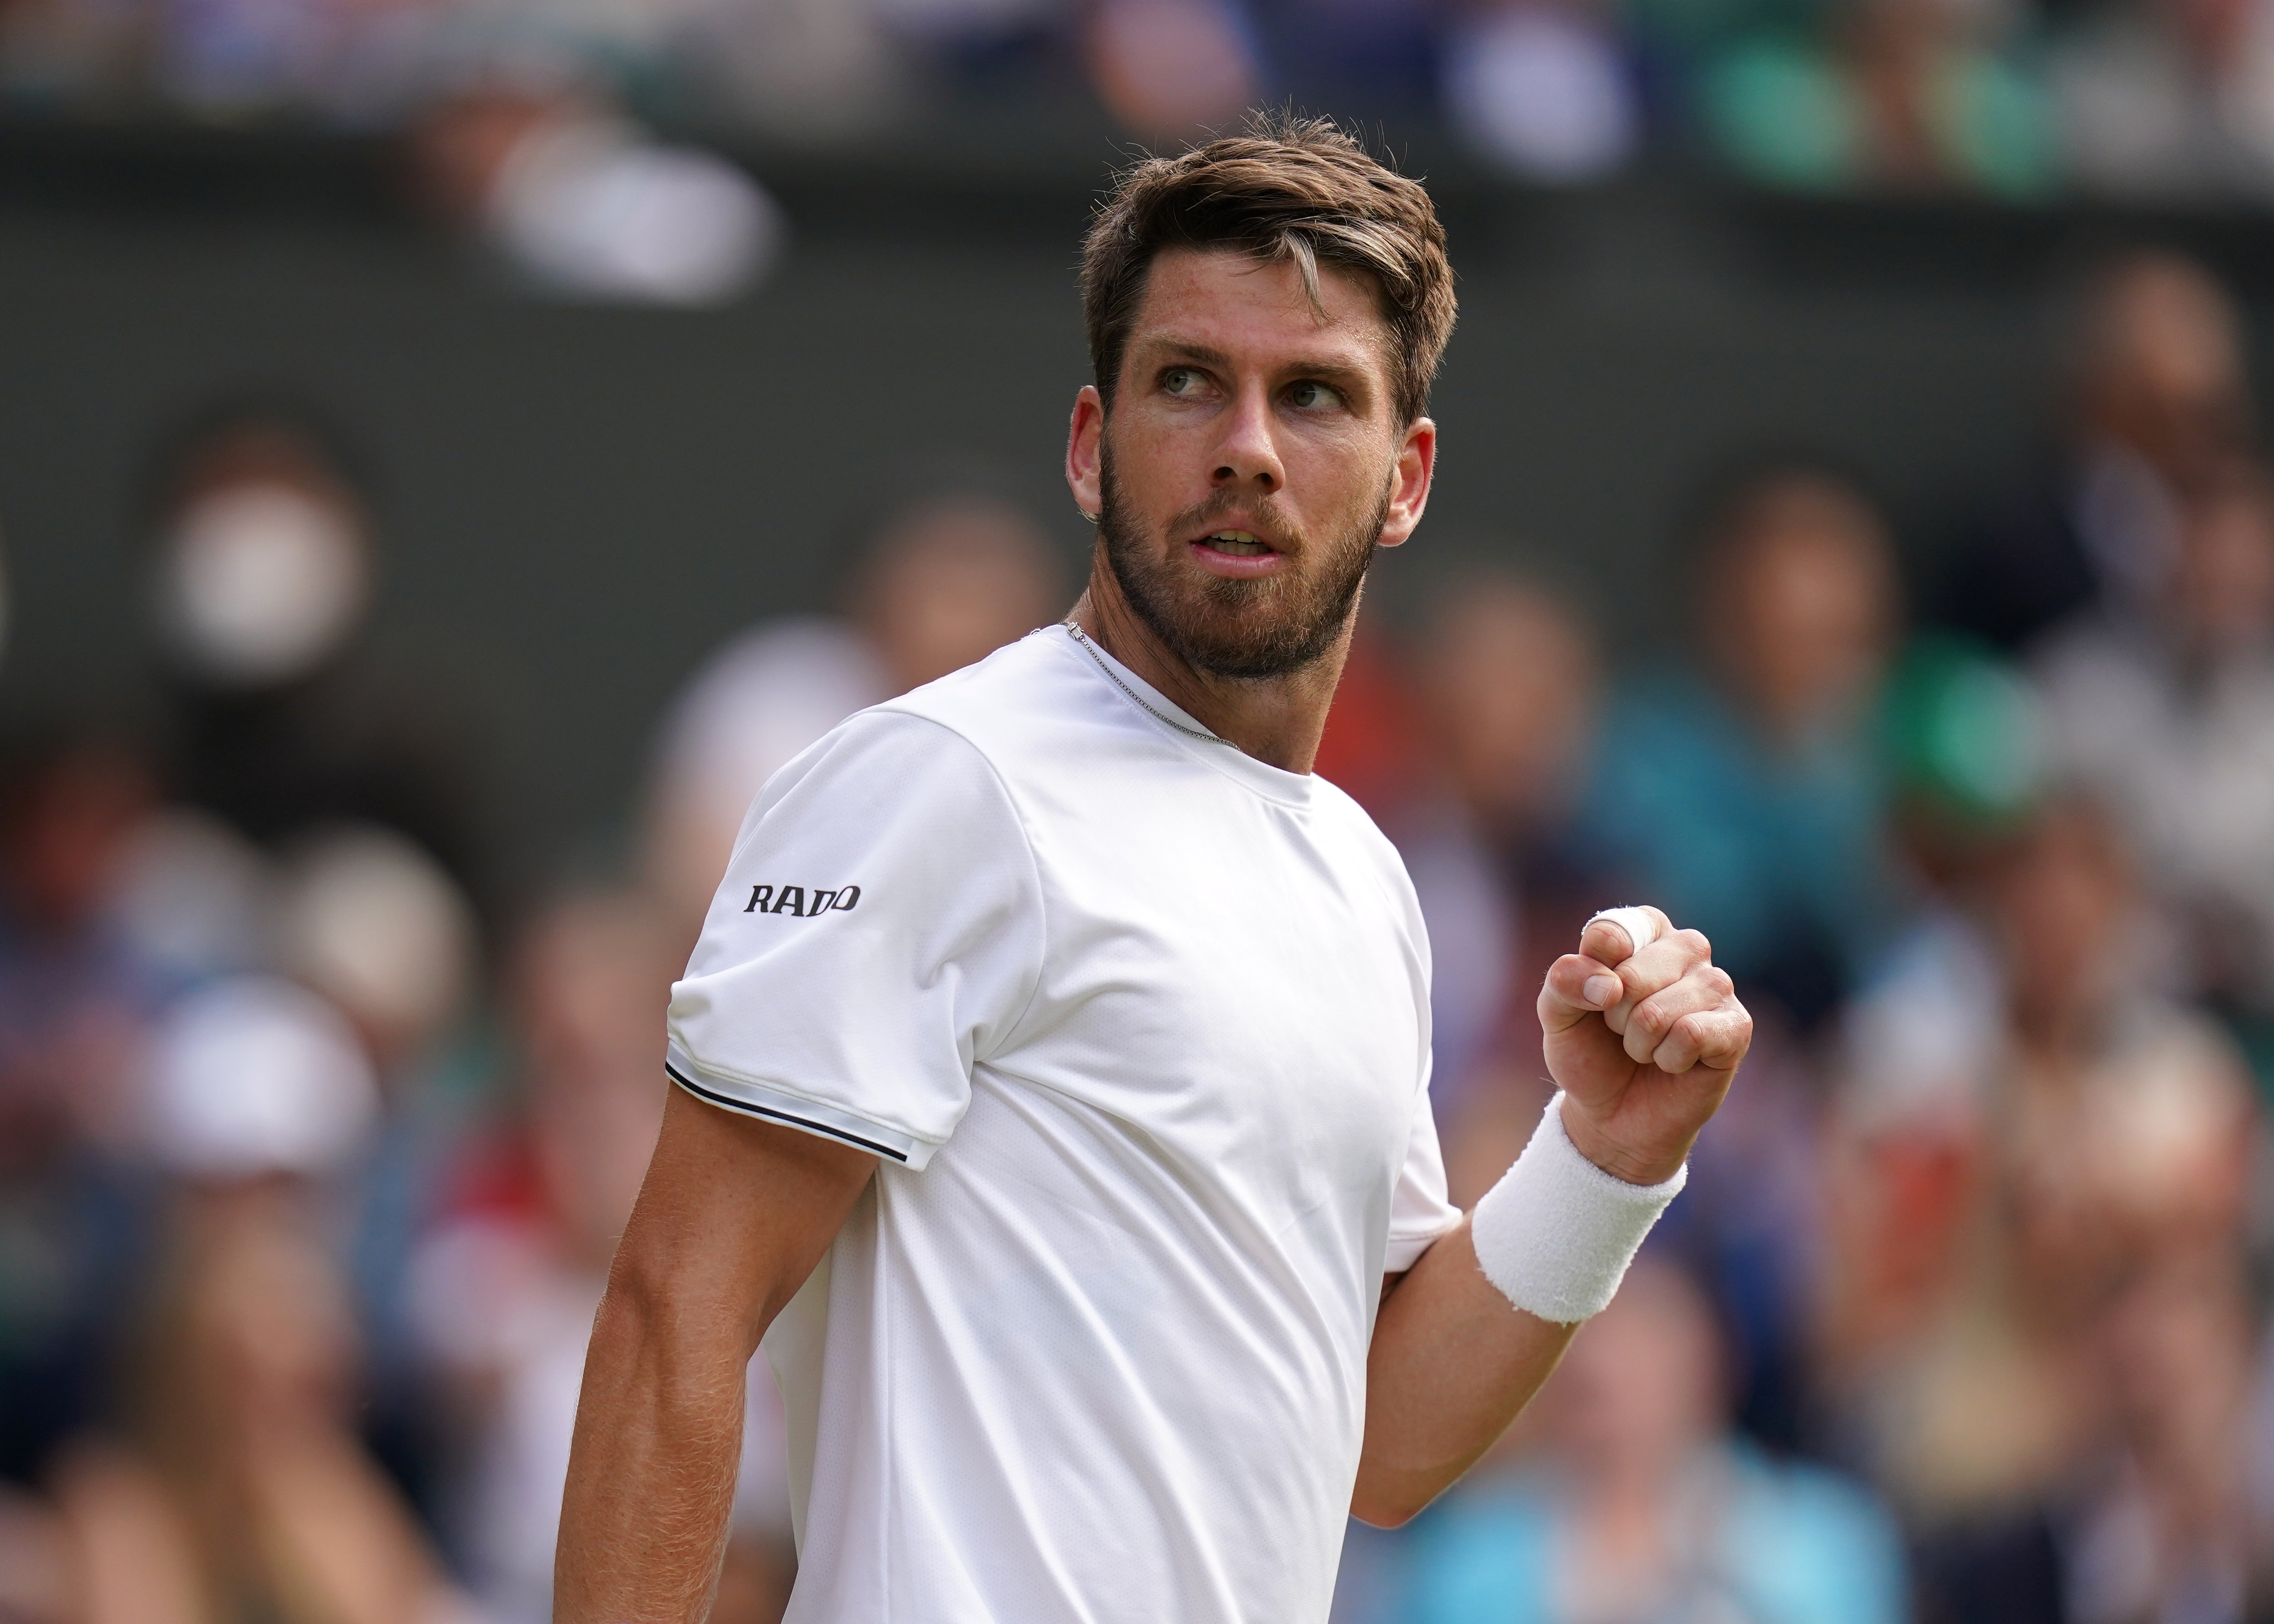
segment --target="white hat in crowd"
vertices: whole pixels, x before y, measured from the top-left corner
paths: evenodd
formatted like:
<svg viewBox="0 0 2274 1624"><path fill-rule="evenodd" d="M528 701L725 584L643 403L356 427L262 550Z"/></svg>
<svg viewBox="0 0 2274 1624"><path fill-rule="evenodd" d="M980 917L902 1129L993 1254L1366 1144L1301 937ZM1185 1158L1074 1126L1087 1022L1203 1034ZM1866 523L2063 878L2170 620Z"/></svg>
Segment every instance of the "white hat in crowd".
<svg viewBox="0 0 2274 1624"><path fill-rule="evenodd" d="M154 1151L162 1163L184 1175L209 1179L237 1179L279 1172L318 1177L339 1167L360 1144L377 1114L378 1093L371 1064L347 1021L321 997L289 981L265 976L243 976L219 982L184 997L162 1023L154 1046L151 1099Z"/></svg>

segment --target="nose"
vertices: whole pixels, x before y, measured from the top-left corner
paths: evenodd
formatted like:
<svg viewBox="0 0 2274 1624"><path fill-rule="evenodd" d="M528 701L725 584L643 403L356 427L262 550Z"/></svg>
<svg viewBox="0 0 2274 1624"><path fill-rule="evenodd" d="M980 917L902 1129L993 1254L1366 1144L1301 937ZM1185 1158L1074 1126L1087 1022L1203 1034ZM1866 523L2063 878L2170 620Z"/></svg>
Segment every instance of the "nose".
<svg viewBox="0 0 2274 1624"><path fill-rule="evenodd" d="M1211 484L1220 489L1251 485L1263 495L1279 492L1285 483L1284 469L1277 449L1268 392L1258 383L1241 389L1231 410L1221 419L1223 433L1216 448L1216 464L1211 475Z"/></svg>

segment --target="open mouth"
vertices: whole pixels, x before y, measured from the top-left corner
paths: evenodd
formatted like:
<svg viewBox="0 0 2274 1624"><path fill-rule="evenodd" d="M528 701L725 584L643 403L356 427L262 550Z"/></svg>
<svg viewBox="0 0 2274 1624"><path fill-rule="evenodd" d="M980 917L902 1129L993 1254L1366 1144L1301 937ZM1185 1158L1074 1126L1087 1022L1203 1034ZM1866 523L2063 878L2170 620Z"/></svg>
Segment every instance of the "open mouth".
<svg viewBox="0 0 2274 1624"><path fill-rule="evenodd" d="M1185 543L1189 559L1207 574L1229 581L1253 581L1273 575L1289 567L1289 556L1279 543L1267 539L1254 529L1227 526L1193 538Z"/></svg>
<svg viewBox="0 0 2274 1624"><path fill-rule="evenodd" d="M1193 544L1231 557L1248 558L1272 555L1276 549L1251 532L1240 530L1224 530L1200 538Z"/></svg>

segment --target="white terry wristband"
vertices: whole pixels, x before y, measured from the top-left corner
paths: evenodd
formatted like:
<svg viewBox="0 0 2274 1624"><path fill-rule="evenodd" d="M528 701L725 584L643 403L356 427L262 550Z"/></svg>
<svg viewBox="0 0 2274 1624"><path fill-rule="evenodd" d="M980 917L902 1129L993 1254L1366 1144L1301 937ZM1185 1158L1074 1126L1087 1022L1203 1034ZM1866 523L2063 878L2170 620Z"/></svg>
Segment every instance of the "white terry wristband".
<svg viewBox="0 0 2274 1624"><path fill-rule="evenodd" d="M1548 1103L1539 1128L1517 1162L1478 1203L1472 1215L1472 1243L1484 1274L1513 1304L1546 1320L1570 1325L1598 1313L1610 1302L1641 1244L1662 1212L1686 1184L1687 1163L1660 1184L1631 1184L1598 1168L1572 1145L1560 1120L1564 1096L1560 1091Z"/></svg>

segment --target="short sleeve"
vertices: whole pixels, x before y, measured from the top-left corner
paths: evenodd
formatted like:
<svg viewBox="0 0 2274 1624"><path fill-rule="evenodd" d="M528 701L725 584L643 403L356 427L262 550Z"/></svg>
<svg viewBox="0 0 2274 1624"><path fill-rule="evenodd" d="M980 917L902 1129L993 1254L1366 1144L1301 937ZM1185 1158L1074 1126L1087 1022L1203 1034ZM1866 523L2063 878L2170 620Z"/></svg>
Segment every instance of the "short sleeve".
<svg viewBox="0 0 2274 1624"><path fill-rule="evenodd" d="M1404 1158L1392 1197L1389 1231L1384 1265L1385 1273L1401 1273L1412 1267L1435 1240L1459 1222L1462 1214L1449 1201L1442 1152L1427 1086L1418 1094Z"/></svg>
<svg viewBox="0 0 2274 1624"><path fill-rule="evenodd" d="M969 1102L971 1065L1003 1043L1032 997L1041 973L1043 929L1039 880L1020 821L993 768L976 748L948 727L907 713L879 709L853 717L781 771L755 802L669 1011L666 1068L675 1083L708 1101L848 1143L918 1169L951 1135Z"/></svg>

